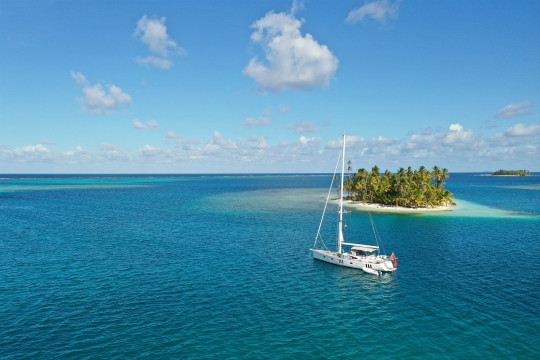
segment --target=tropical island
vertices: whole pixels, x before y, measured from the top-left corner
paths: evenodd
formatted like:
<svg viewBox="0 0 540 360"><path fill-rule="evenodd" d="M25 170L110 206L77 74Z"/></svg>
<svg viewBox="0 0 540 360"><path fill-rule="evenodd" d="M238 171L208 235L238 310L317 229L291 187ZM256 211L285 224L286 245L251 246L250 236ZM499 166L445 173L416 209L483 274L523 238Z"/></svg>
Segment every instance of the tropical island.
<svg viewBox="0 0 540 360"><path fill-rule="evenodd" d="M375 209L392 211L399 210L435 210L452 210L451 205L455 205L452 192L444 188L444 181L448 179L450 175L446 168L441 169L437 166L433 166L433 171L427 170L424 166L420 166L418 170L400 168L395 174L387 170L382 175L377 165L369 171L362 168L352 175L348 175L344 180L344 189L347 193L346 204ZM349 160L348 165L348 171L352 171Z"/></svg>
<svg viewBox="0 0 540 360"><path fill-rule="evenodd" d="M504 170L500 169L492 173L493 176L530 176L530 172L527 170Z"/></svg>

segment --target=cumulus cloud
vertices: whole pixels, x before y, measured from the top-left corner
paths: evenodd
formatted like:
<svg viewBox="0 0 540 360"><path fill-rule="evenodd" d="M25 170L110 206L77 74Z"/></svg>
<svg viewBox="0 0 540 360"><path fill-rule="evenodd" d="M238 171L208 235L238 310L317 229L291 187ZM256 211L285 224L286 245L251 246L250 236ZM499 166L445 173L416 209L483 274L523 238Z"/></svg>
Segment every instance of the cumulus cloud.
<svg viewBox="0 0 540 360"><path fill-rule="evenodd" d="M515 137L524 136L532 136L536 135L540 133L540 124L533 124L529 126L527 126L521 123L519 123L505 131L505 134L509 136L517 136Z"/></svg>
<svg viewBox="0 0 540 360"><path fill-rule="evenodd" d="M159 128L159 126L158 122L152 119L153 120L150 120L146 123L141 122L139 119L134 119L133 122L133 126L138 129L147 130L153 130Z"/></svg>
<svg viewBox="0 0 540 360"><path fill-rule="evenodd" d="M255 30L250 37L253 42L261 45L265 53L266 62L262 62L256 57L252 58L244 70L245 74L251 77L266 90L277 92L289 89L297 89L322 88L328 85L338 66L338 60L326 46L320 44L309 34L302 35L300 30L302 22L294 17L294 13L289 14L269 12L262 18L256 21L251 27Z"/></svg>
<svg viewBox="0 0 540 360"><path fill-rule="evenodd" d="M321 139L317 137L313 137L309 138L304 136L302 136L299 138L299 142L303 145L306 145L313 142L320 142Z"/></svg>
<svg viewBox="0 0 540 360"><path fill-rule="evenodd" d="M540 124L532 124L528 126L521 123L519 123L502 132L497 134L489 140L495 146L514 146L518 145L525 144L531 140L535 136L540 134Z"/></svg>
<svg viewBox="0 0 540 360"><path fill-rule="evenodd" d="M167 31L167 26L165 25L166 17L155 17L149 18L146 14L140 19L138 21L134 34L142 42L147 45L150 52L158 56L137 57L136 60L139 64L153 65L162 69L168 69L172 67L174 63L169 58L175 55L185 55L186 51L168 36Z"/></svg>
<svg viewBox="0 0 540 360"><path fill-rule="evenodd" d="M79 72L72 72L71 75L76 82L78 84L82 86L82 90L85 96L77 99L82 105L81 110L84 112L94 114L109 114L115 112L121 107L127 107L131 105L131 96L123 92L122 89L114 85L108 86L108 90L101 84L91 85L84 75Z"/></svg>
<svg viewBox="0 0 540 360"><path fill-rule="evenodd" d="M51 155L52 153L50 149L45 145L40 143L35 145L28 145L16 148L12 150L9 150L11 156L12 156L16 159L20 160L24 160L32 162L39 161L46 161L51 159Z"/></svg>
<svg viewBox="0 0 540 360"><path fill-rule="evenodd" d="M116 170L120 165L127 171L152 167L150 171L168 171L182 169L189 172L273 172L326 171L334 166L337 153L342 145L342 137L337 137L324 143L320 137L299 136L293 141L282 141L254 135L248 137L228 138L216 130L205 139L187 139L169 130L161 146L147 144L134 151L122 149L112 144L102 144L97 152L88 151L78 145L66 151L54 151L44 144L30 145L13 148L0 144L0 165L4 169L23 169L31 171L41 164L48 168L56 165L64 171L78 164L91 164L86 168L96 172L102 169ZM347 135L347 160L352 160L355 168L369 168L376 164L382 169L394 171L400 167L424 165L429 168L434 165L446 167L452 171L480 171L507 167L522 168L538 163L540 156L540 124L517 124L491 137L484 137L461 123L456 122L444 127L416 130L400 138L389 138L378 136L369 138L357 135ZM168 164L156 169L156 164Z"/></svg>
<svg viewBox="0 0 540 360"><path fill-rule="evenodd" d="M463 126L457 122L456 124L451 124L444 138L443 142L447 145L454 145L452 146L461 145L469 145L476 141L475 136L472 130L465 131Z"/></svg>
<svg viewBox="0 0 540 360"><path fill-rule="evenodd" d="M290 124L286 126L287 129L291 129L297 133L312 133L317 132L319 131L316 125L310 122L303 120L301 121L296 123Z"/></svg>
<svg viewBox="0 0 540 360"><path fill-rule="evenodd" d="M367 18L371 18L376 21L383 22L392 17L396 17L398 10L398 2L392 3L387 0L379 0L366 3L362 6L349 12L348 16L345 21L348 23L354 23L362 21Z"/></svg>
<svg viewBox="0 0 540 360"><path fill-rule="evenodd" d="M517 104L511 104L507 105L498 111L495 117L498 118L505 118L505 119L513 117L519 115L529 114L533 108L533 104L529 101L527 101Z"/></svg>

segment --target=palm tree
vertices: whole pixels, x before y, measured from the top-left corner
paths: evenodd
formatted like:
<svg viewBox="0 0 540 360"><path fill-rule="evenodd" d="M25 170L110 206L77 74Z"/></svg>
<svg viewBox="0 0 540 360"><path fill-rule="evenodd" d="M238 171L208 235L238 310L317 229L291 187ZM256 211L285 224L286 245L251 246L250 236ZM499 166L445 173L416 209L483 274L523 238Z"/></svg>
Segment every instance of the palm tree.
<svg viewBox="0 0 540 360"><path fill-rule="evenodd" d="M380 180L379 183L377 196L378 202L385 204L388 202L387 195L390 190L391 187L390 180L389 176L384 175Z"/></svg>
<svg viewBox="0 0 540 360"><path fill-rule="evenodd" d="M436 182L436 187L439 188L441 187L442 181L442 173L439 167L434 165L432 175L433 177Z"/></svg>
<svg viewBox="0 0 540 360"><path fill-rule="evenodd" d="M450 176L450 175L447 168L443 168L442 171L442 184L444 184L444 181L447 180Z"/></svg>
<svg viewBox="0 0 540 360"><path fill-rule="evenodd" d="M395 174L387 170L381 175L380 170L376 165L369 171L363 168L359 169L353 176L349 175L343 189L349 191L349 198L359 201L375 202L385 204L390 204L414 207L417 208L422 205L427 206L432 206L446 204L454 204L452 193L444 189L444 180L449 177L448 170L443 168L442 172L439 167L434 166L432 171L428 171L425 166L420 166L418 170L414 170L409 166L406 171L402 166ZM350 172L351 163L350 160L348 163Z"/></svg>
<svg viewBox="0 0 540 360"><path fill-rule="evenodd" d="M455 203L453 200L453 194L448 190L444 190L442 194L442 198L445 204L445 205L452 204L450 205L455 205Z"/></svg>
<svg viewBox="0 0 540 360"><path fill-rule="evenodd" d="M418 189L412 193L411 194L409 198L410 203L415 205L413 206L417 209L420 204L424 203L423 198L423 193L421 189Z"/></svg>

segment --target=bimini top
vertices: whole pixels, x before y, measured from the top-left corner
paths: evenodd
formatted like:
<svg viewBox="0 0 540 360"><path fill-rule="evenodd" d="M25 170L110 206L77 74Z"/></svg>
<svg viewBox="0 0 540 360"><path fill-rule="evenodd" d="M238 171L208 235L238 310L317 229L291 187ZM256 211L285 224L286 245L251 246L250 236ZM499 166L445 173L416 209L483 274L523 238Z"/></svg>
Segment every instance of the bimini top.
<svg viewBox="0 0 540 360"><path fill-rule="evenodd" d="M352 247L351 250L361 251L368 252L373 252L379 250L379 247L377 246L366 245L354 244L356 245Z"/></svg>

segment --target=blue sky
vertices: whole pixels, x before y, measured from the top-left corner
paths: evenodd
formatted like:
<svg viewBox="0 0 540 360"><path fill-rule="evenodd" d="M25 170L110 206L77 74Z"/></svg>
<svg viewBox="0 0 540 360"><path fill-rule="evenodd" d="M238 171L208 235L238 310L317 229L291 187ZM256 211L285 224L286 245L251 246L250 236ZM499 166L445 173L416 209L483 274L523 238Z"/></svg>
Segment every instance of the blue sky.
<svg viewBox="0 0 540 360"><path fill-rule="evenodd" d="M402 166L447 167L451 172L525 168L540 172L540 2L534 1L283 1L29 1L1 1L0 7L0 173L191 173L326 172L333 170L343 131L348 133L348 157L356 168L377 166L394 171Z"/></svg>

